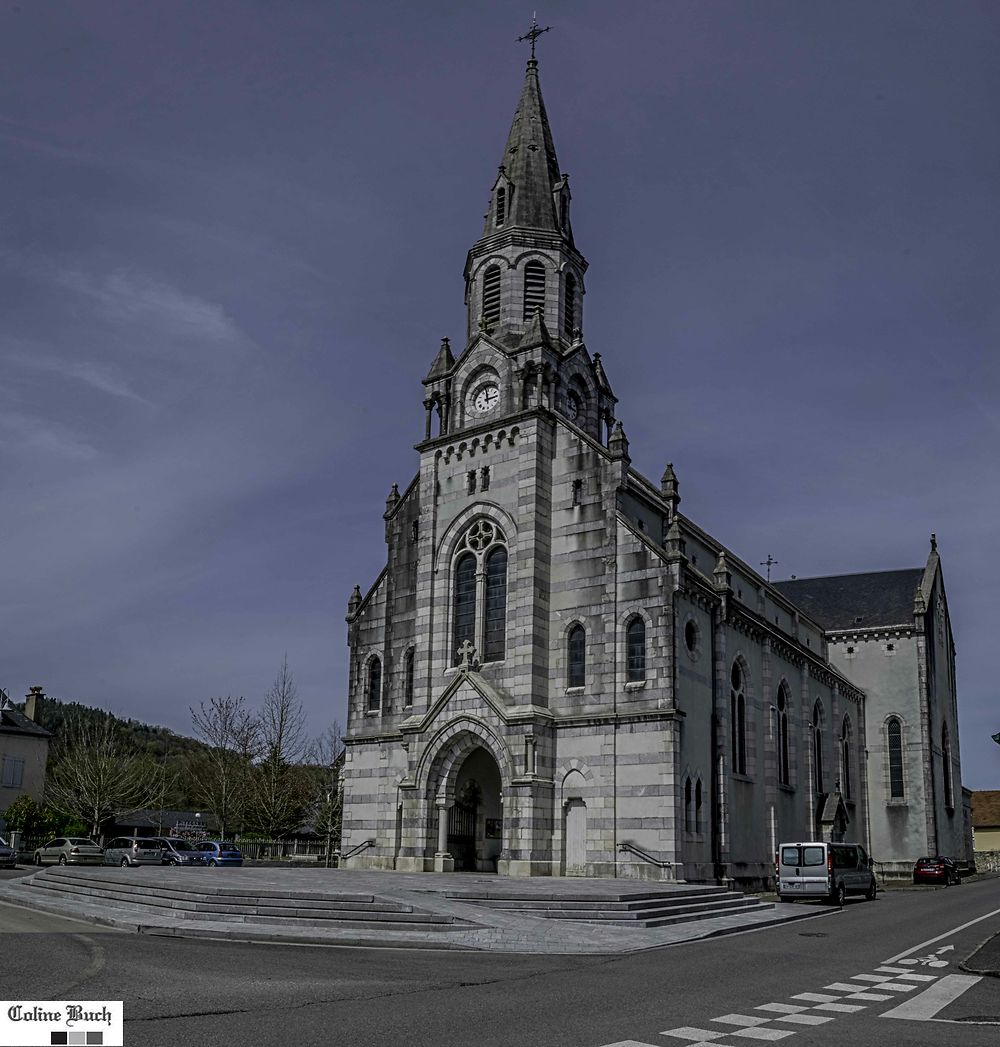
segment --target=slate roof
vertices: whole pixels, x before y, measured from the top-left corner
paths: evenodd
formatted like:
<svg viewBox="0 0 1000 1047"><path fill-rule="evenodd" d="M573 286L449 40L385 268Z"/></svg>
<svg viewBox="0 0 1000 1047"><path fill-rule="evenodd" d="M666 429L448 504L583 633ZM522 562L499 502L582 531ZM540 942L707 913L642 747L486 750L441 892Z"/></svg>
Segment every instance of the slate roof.
<svg viewBox="0 0 1000 1047"><path fill-rule="evenodd" d="M37 724L12 705L6 704L0 708L0 733L9 734L29 735L44 738L54 737L51 733Z"/></svg>
<svg viewBox="0 0 1000 1047"><path fill-rule="evenodd" d="M1000 827L1000 791L988 791L981 790L972 792L971 807L972 825L976 828L991 828Z"/></svg>
<svg viewBox="0 0 1000 1047"><path fill-rule="evenodd" d="M772 583L779 591L826 630L868 629L872 627L911 624L913 617L914 600L924 574L923 567L901 570L789 580Z"/></svg>

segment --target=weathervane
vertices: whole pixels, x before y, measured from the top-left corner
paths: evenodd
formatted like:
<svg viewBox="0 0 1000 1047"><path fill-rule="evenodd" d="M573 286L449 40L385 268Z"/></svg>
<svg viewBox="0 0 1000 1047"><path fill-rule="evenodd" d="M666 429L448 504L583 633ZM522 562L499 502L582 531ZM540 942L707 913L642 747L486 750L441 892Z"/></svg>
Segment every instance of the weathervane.
<svg viewBox="0 0 1000 1047"><path fill-rule="evenodd" d="M771 567L779 563L769 552L766 561L759 562L761 566L766 566L767 570L767 581L770 582Z"/></svg>
<svg viewBox="0 0 1000 1047"><path fill-rule="evenodd" d="M533 18L531 26L527 33L517 38L518 42L530 41L531 49L531 59L535 60L535 45L538 38L544 33L550 31L552 27L539 28L537 21L536 12L533 12Z"/></svg>

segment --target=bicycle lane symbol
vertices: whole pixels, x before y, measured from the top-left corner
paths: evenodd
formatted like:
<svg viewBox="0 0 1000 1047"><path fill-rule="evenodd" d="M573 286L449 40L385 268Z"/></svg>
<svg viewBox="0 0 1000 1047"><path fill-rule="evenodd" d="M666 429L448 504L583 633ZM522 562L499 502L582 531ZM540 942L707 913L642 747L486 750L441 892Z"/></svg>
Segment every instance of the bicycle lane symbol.
<svg viewBox="0 0 1000 1047"><path fill-rule="evenodd" d="M911 957L902 959L897 962L903 965L918 966L924 966L938 968L949 966L949 961L945 959L941 958L940 954L954 951L954 945L947 945L936 951L923 956Z"/></svg>

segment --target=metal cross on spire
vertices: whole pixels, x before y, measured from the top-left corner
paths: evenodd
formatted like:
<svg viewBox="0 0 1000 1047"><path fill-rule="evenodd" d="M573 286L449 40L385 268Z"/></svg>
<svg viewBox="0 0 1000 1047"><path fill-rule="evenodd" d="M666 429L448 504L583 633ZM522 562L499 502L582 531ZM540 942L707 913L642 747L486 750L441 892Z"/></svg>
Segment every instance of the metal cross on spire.
<svg viewBox="0 0 1000 1047"><path fill-rule="evenodd" d="M759 562L761 566L766 566L767 570L767 581L770 582L771 567L779 564L778 562L769 552L766 561Z"/></svg>
<svg viewBox="0 0 1000 1047"><path fill-rule="evenodd" d="M531 59L535 60L535 47L537 39L544 33L550 31L552 27L539 28L537 21L536 12L533 12L533 18L531 26L527 33L517 38L518 42L530 41L531 49Z"/></svg>

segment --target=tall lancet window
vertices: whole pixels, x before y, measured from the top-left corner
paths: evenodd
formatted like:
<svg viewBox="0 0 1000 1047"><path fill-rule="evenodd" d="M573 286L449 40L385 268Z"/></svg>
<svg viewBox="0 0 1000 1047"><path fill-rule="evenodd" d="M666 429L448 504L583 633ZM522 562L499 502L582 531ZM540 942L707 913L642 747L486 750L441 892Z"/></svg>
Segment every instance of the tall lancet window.
<svg viewBox="0 0 1000 1047"><path fill-rule="evenodd" d="M495 661L505 658L508 553L504 536L498 527L489 519L478 519L468 528L459 541L453 568L452 645L451 656L455 665L461 663L463 658L461 649L466 642L474 646L483 661Z"/></svg>
<svg viewBox="0 0 1000 1047"><path fill-rule="evenodd" d="M841 790L843 795L849 799L852 795L852 773L851 750L852 745L851 732L851 725L849 717L845 716L842 727L841 738Z"/></svg>
<svg viewBox="0 0 1000 1047"><path fill-rule="evenodd" d="M539 309L544 311L546 283L546 273L545 268L540 262L530 261L525 265L524 274L524 299L523 320L528 323Z"/></svg>
<svg viewBox="0 0 1000 1047"><path fill-rule="evenodd" d="M566 276L564 287L563 331L566 338L571 338L576 328L577 296L577 282L573 273L569 272Z"/></svg>
<svg viewBox="0 0 1000 1047"><path fill-rule="evenodd" d="M942 750L944 797L945 808L950 811L954 809L954 786L952 772L952 754L949 733L947 725L942 725L942 741L941 746Z"/></svg>
<svg viewBox="0 0 1000 1047"><path fill-rule="evenodd" d="M824 788L823 747L823 737L822 732L823 712L821 704L818 700L814 706L812 727L813 735L813 758L814 784L816 793L822 793Z"/></svg>
<svg viewBox="0 0 1000 1047"><path fill-rule="evenodd" d="M476 582L476 557L471 552L462 555L456 563L454 577L453 636L452 646L456 663L459 658L457 652L465 641L475 643Z"/></svg>
<svg viewBox="0 0 1000 1047"><path fill-rule="evenodd" d="M789 743L788 702L786 696L786 689L784 683L778 689L776 710L777 722L777 736L778 746L777 755L778 779L781 784L786 785L790 784L790 758Z"/></svg>
<svg viewBox="0 0 1000 1047"><path fill-rule="evenodd" d="M905 795L903 765L903 754L901 722L898 717L893 717L888 720L886 728L889 775L889 788L890 798L896 800L903 799Z"/></svg>
<svg viewBox="0 0 1000 1047"><path fill-rule="evenodd" d="M507 198L505 186L500 185L497 190L496 195L495 222L497 227L503 226L506 218L506 210Z"/></svg>
<svg viewBox="0 0 1000 1047"><path fill-rule="evenodd" d="M495 325L500 321L501 305L501 271L498 265L488 267L483 276L482 293L482 316L485 323L489 328Z"/></svg>
<svg viewBox="0 0 1000 1047"><path fill-rule="evenodd" d="M379 657L373 657L369 663L367 681L367 709L371 712L381 711L382 667Z"/></svg>
<svg viewBox="0 0 1000 1047"><path fill-rule="evenodd" d="M493 549L486 558L486 570L484 660L503 659L505 651L507 576L507 550L501 546Z"/></svg>

